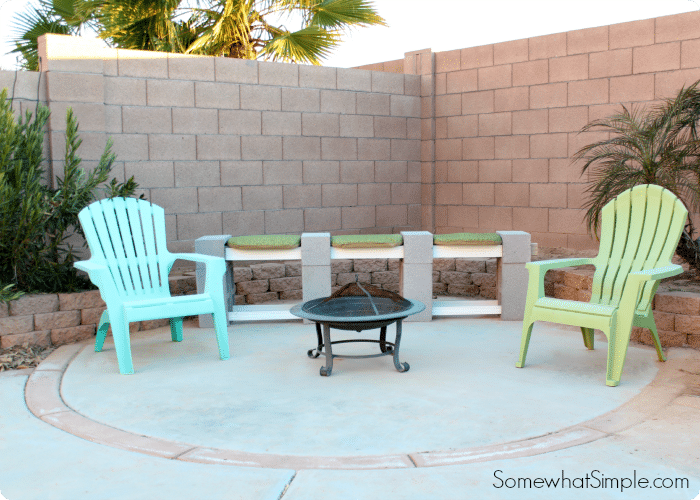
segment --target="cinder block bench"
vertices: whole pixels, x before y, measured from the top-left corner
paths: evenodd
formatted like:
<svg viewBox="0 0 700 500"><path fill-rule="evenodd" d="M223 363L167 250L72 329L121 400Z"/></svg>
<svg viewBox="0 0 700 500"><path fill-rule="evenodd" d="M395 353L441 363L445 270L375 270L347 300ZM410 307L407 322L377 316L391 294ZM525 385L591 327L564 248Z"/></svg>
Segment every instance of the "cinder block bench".
<svg viewBox="0 0 700 500"><path fill-rule="evenodd" d="M464 233L437 235L433 237L432 258L497 258L497 300L432 300L432 316L499 315L504 320L523 320L528 278L525 263L531 260L531 238L529 233L518 231L498 231L494 233Z"/></svg>

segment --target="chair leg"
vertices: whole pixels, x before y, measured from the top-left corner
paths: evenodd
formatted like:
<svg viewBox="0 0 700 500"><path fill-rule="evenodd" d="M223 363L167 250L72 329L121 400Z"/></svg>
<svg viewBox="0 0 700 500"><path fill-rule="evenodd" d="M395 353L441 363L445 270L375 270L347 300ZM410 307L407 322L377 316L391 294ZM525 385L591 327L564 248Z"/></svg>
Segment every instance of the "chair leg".
<svg viewBox="0 0 700 500"><path fill-rule="evenodd" d="M103 347L104 342L110 325L109 315L107 309L102 313L100 321L97 328L96 337L95 348L95 352L101 352Z"/></svg>
<svg viewBox="0 0 700 500"><path fill-rule="evenodd" d="M647 324L647 328L651 331L658 358L658 360L664 362L666 361L666 357L662 350L657 330L655 323L653 319Z"/></svg>
<svg viewBox="0 0 700 500"><path fill-rule="evenodd" d="M222 307L220 312L216 312L212 314L216 335L219 352L221 360L229 359L230 355L229 347L228 332L227 327L228 323L224 307Z"/></svg>
<svg viewBox="0 0 700 500"><path fill-rule="evenodd" d="M123 316L111 318L112 332L113 335L119 368L121 374L133 374L134 372L130 346L129 324L128 323Z"/></svg>
<svg viewBox="0 0 700 500"><path fill-rule="evenodd" d="M594 329L583 327L579 327L581 328L584 344L589 350L594 350Z"/></svg>
<svg viewBox="0 0 700 500"><path fill-rule="evenodd" d="M173 342L181 342L183 338L183 320L182 316L177 318L170 318L169 323L170 321L171 337Z"/></svg>
<svg viewBox="0 0 700 500"><path fill-rule="evenodd" d="M526 319L523 324L523 331L521 339L521 343L520 354L518 362L516 363L516 367L520 368L524 367L525 361L527 354L529 343L534 322Z"/></svg>

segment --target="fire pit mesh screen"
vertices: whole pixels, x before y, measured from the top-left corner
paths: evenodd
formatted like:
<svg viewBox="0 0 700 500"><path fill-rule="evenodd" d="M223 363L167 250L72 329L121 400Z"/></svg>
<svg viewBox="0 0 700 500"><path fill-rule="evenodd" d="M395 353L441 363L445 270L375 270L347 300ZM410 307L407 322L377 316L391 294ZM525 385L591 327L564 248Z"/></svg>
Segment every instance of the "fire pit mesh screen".
<svg viewBox="0 0 700 500"><path fill-rule="evenodd" d="M412 307L412 303L394 292L380 289L371 285L361 285L358 281L344 286L322 301L303 308L306 312L318 315L341 317L368 316L391 314L406 311Z"/></svg>

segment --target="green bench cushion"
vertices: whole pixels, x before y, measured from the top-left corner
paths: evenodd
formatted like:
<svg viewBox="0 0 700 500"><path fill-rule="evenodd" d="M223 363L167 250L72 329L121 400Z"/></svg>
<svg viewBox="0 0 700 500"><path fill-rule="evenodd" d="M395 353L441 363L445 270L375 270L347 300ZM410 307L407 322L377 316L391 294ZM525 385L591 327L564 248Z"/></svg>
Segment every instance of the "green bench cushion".
<svg viewBox="0 0 700 500"><path fill-rule="evenodd" d="M338 248L389 248L399 246L403 244L403 237L399 234L385 234L381 235L375 234L369 234L367 235L339 235L331 237L331 246Z"/></svg>
<svg viewBox="0 0 700 500"><path fill-rule="evenodd" d="M227 245L232 248L243 250L278 250L291 249L299 247L301 243L301 237L297 235L250 235L246 236L236 236L229 239Z"/></svg>
<svg viewBox="0 0 700 500"><path fill-rule="evenodd" d="M502 245L502 238L496 233L454 233L452 234L446 234L434 235L434 245L470 246L498 245Z"/></svg>

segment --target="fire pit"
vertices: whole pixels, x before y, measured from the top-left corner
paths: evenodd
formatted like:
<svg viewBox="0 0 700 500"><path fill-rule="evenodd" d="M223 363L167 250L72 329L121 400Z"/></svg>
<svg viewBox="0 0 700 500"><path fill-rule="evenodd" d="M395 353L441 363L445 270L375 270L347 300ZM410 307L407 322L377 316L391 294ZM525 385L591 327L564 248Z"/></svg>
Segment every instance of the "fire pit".
<svg viewBox="0 0 700 500"><path fill-rule="evenodd" d="M321 353L326 355L326 365L320 369L321 376L330 376L333 368L333 358L368 358L392 355L396 369L400 372L409 371L409 364L399 362L399 354L402 319L425 310L425 305L417 301L404 298L397 294L368 285L363 286L356 282L344 286L329 297L319 298L294 306L290 312L299 317L316 322L317 347L308 351L308 357L317 358ZM379 344L380 353L368 355L352 355L332 354L332 344L366 342ZM380 340L358 339L331 341L330 328L359 331L380 328ZM393 343L386 340L386 327L396 321L396 337ZM323 336L320 330L323 324Z"/></svg>

